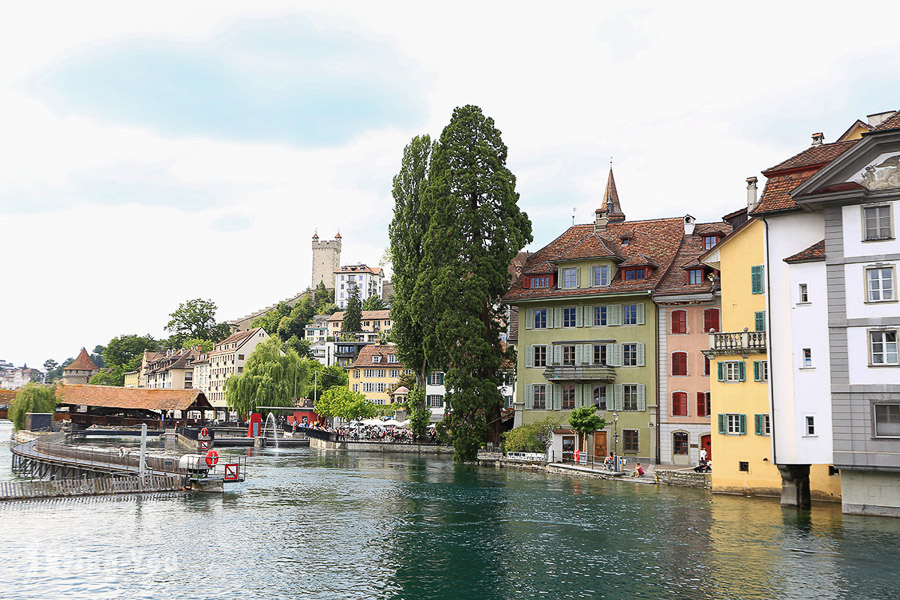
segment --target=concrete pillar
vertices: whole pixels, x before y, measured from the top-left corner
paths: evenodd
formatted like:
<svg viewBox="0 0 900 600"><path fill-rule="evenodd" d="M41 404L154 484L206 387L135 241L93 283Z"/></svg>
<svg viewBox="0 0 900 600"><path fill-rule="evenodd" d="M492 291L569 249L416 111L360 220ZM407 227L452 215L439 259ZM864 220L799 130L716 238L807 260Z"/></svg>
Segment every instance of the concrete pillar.
<svg viewBox="0 0 900 600"><path fill-rule="evenodd" d="M811 507L810 485L809 480L810 465L789 465L779 464L777 466L780 472L782 479L781 506L795 506L799 508L807 509Z"/></svg>

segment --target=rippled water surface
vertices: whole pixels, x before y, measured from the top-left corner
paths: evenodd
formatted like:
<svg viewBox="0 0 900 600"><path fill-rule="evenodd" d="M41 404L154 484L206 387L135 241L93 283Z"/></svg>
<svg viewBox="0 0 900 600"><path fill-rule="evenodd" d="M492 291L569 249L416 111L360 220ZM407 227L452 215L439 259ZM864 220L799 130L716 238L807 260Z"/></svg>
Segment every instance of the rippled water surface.
<svg viewBox="0 0 900 600"><path fill-rule="evenodd" d="M898 598L900 587L900 520L843 516L839 506L819 505L809 512L783 509L774 501L712 496L697 490L577 479L519 471L454 466L449 459L329 453L302 449L249 457L249 480L220 495L182 495L57 500L0 504L0 598L425 598ZM9 478L8 423L0 426L0 477Z"/></svg>

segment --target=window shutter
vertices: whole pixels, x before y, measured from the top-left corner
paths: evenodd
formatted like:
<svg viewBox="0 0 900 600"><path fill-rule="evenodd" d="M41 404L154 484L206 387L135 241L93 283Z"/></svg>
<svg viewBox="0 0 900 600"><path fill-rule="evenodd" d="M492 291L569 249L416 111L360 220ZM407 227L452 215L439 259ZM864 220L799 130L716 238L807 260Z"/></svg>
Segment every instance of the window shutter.
<svg viewBox="0 0 900 600"><path fill-rule="evenodd" d="M534 322L534 309L526 309L525 314L525 329L529 330L533 328Z"/></svg>
<svg viewBox="0 0 900 600"><path fill-rule="evenodd" d="M534 384L525 384L525 409L533 409L533 396Z"/></svg>
<svg viewBox="0 0 900 600"><path fill-rule="evenodd" d="M609 366L620 367L622 366L623 358L623 351L622 344L609 344L607 347L607 361Z"/></svg>
<svg viewBox="0 0 900 600"><path fill-rule="evenodd" d="M708 415L709 407L707 406L705 410L705 414L701 414L700 407L705 405L705 392L697 392L697 410L696 412L697 416L703 416Z"/></svg>
<svg viewBox="0 0 900 600"><path fill-rule="evenodd" d="M562 268L558 268L557 271L557 287L561 289L563 288L564 282L562 271Z"/></svg>
<svg viewBox="0 0 900 600"><path fill-rule="evenodd" d="M586 307L575 306L576 327L584 327L584 321L583 312Z"/></svg>
<svg viewBox="0 0 900 600"><path fill-rule="evenodd" d="M575 389L575 408L581 408L584 404L584 386L581 384L576 384Z"/></svg>
<svg viewBox="0 0 900 600"><path fill-rule="evenodd" d="M761 435L762 431L761 419L762 415L760 414L755 414L754 416L755 434L757 435Z"/></svg>
<svg viewBox="0 0 900 600"><path fill-rule="evenodd" d="M718 430L720 434L726 434L726 414L718 414Z"/></svg>
<svg viewBox="0 0 900 600"><path fill-rule="evenodd" d="M645 325L645 306L643 303L639 303L636 305L637 311L637 325Z"/></svg>
<svg viewBox="0 0 900 600"><path fill-rule="evenodd" d="M617 411L623 411L624 402L623 404L624 397L624 384L614 384L613 389L614 387L613 409Z"/></svg>
<svg viewBox="0 0 900 600"><path fill-rule="evenodd" d="M562 307L557 307L553 308L554 328L562 328Z"/></svg>
<svg viewBox="0 0 900 600"><path fill-rule="evenodd" d="M636 344L637 348L637 366L641 366L641 367L645 366L645 344L643 343Z"/></svg>
<svg viewBox="0 0 900 600"><path fill-rule="evenodd" d="M576 288L581 288L581 267L579 266L575 268L576 272Z"/></svg>
<svg viewBox="0 0 900 600"><path fill-rule="evenodd" d="M755 314L755 331L765 331L765 311L756 311Z"/></svg>
<svg viewBox="0 0 900 600"><path fill-rule="evenodd" d="M561 390L559 386L554 384L548 386L552 392L552 406L553 410L561 410Z"/></svg>
<svg viewBox="0 0 900 600"><path fill-rule="evenodd" d="M752 294L759 294L763 293L763 265L758 265L751 267L751 274Z"/></svg>
<svg viewBox="0 0 900 600"><path fill-rule="evenodd" d="M439 375L439 385L444 385L445 383L445 374L444 372L440 372Z"/></svg>
<svg viewBox="0 0 900 600"><path fill-rule="evenodd" d="M754 361L754 381L761 381L761 366L760 361Z"/></svg>
<svg viewBox="0 0 900 600"><path fill-rule="evenodd" d="M553 345L553 365L560 365L562 358L562 347L559 345Z"/></svg>
<svg viewBox="0 0 900 600"><path fill-rule="evenodd" d="M638 411L646 411L646 410L645 384L637 384L637 405Z"/></svg>
<svg viewBox="0 0 900 600"><path fill-rule="evenodd" d="M744 380L745 382L745 365L744 361L741 361L737 364L739 364L739 381L743 382Z"/></svg>
<svg viewBox="0 0 900 600"><path fill-rule="evenodd" d="M575 347L575 364L578 365L583 364L583 349L582 345L578 344Z"/></svg>
<svg viewBox="0 0 900 600"><path fill-rule="evenodd" d="M533 354L534 350L533 346L529 345L530 346L526 346L525 359L525 368L529 368L533 367Z"/></svg>
<svg viewBox="0 0 900 600"><path fill-rule="evenodd" d="M613 304L607 306L607 324L611 326L617 326L622 324L622 304Z"/></svg>
<svg viewBox="0 0 900 600"><path fill-rule="evenodd" d="M717 362L717 366L718 376L717 378L719 382L723 382L724 380L724 368L725 366L723 362Z"/></svg>
<svg viewBox="0 0 900 600"><path fill-rule="evenodd" d="M746 434L746 415L742 414L740 416L739 414L740 434L742 435Z"/></svg>

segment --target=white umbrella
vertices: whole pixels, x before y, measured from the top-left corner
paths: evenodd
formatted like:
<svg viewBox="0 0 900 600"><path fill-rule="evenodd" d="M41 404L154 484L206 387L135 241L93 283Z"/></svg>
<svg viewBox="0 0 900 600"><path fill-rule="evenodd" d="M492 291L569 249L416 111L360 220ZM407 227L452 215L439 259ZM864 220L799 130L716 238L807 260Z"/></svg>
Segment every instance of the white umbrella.
<svg viewBox="0 0 900 600"><path fill-rule="evenodd" d="M383 421L381 424L384 426L389 427L393 426L395 427L400 425L400 423L394 419L390 419Z"/></svg>
<svg viewBox="0 0 900 600"><path fill-rule="evenodd" d="M370 426L380 426L384 423L379 419L367 419L362 421L362 424Z"/></svg>
<svg viewBox="0 0 900 600"><path fill-rule="evenodd" d="M397 426L401 428L410 427L410 420L405 420L401 422L400 422Z"/></svg>

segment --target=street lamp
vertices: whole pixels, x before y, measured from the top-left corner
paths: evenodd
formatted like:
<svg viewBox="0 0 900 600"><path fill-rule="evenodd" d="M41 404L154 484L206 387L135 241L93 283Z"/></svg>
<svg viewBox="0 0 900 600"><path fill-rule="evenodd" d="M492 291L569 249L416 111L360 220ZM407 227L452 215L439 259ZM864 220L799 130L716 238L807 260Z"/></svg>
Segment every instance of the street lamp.
<svg viewBox="0 0 900 600"><path fill-rule="evenodd" d="M619 466L618 445L618 434L617 429L618 417L618 413L614 411L613 413L614 421L614 447L615 467L616 473L620 470Z"/></svg>

